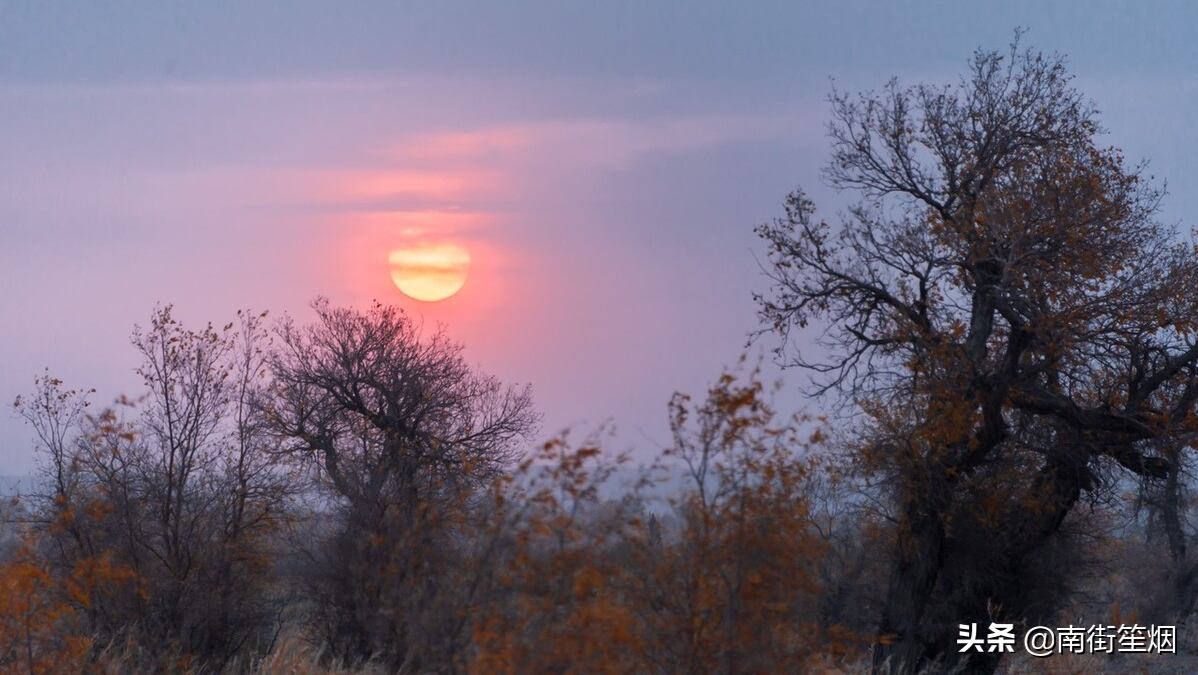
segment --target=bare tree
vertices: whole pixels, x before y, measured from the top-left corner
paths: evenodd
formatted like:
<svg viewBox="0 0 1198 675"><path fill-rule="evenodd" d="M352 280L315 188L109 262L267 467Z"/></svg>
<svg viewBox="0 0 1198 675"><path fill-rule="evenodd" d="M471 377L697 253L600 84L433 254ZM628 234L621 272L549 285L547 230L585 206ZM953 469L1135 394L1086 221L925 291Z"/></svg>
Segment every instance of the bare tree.
<svg viewBox="0 0 1198 675"><path fill-rule="evenodd" d="M48 371L35 378L33 393L26 396L16 396L12 408L34 430L36 446L42 457L38 470L43 485L49 488L40 490L43 501L35 506L48 521L58 518L78 495L80 488L80 475L73 457L73 447L88 416L89 398L95 391L66 389L62 380L51 376ZM81 541L84 533L72 522L66 528L74 540Z"/></svg>
<svg viewBox="0 0 1198 675"><path fill-rule="evenodd" d="M327 643L340 655L352 658L384 658L409 668L450 668L467 635L437 633L447 615L455 613L453 579L446 573L460 563L453 533L461 531L473 492L497 475L513 460L538 423L528 388L509 387L468 367L459 347L439 331L428 337L399 309L378 304L365 311L332 307L325 299L313 302L317 323L301 327L288 320L279 327L280 346L271 362L276 389L271 415L287 451L307 459L341 507L341 529L313 555L318 563L315 588L321 610L316 619Z"/></svg>
<svg viewBox="0 0 1198 675"><path fill-rule="evenodd" d="M858 96L832 94L832 156L824 174L832 186L860 197L837 228L815 218L813 204L799 191L790 196L785 217L758 230L768 244L773 291L759 298L763 322L785 337L793 328L820 327L828 360L809 358L801 343L784 342L779 355L816 373L817 391L846 394L868 425L857 459L893 479L898 543L874 663L907 675L933 662L973 673L993 673L1002 654L960 654L954 642L958 623L1021 622L1046 609L1044 599L1028 595L1023 580L1083 493L1097 487L1096 471L1114 465L1155 480L1167 477L1171 461L1153 451L1153 441L1192 429L1197 374L1198 256L1154 217L1162 194L1115 150L1098 146L1096 113L1074 88L1060 58L1019 50L1018 39L1009 52L977 52L959 86L903 88L893 81L880 92Z"/></svg>
<svg viewBox="0 0 1198 675"><path fill-rule="evenodd" d="M102 556L130 571L136 580L118 593L90 602L86 610L100 641L129 637L167 653L174 650L218 662L231 658L264 634L272 615L268 600L271 533L286 515L292 481L284 468L274 465L260 396L266 385L264 316L240 312L239 321L220 328L186 329L174 318L170 306L154 310L149 328L135 328L131 341L143 360L137 370L147 388L144 397L92 416L84 415L84 398L62 390L59 381L43 377L35 396L17 403L41 439L46 462L46 530L55 545L59 566L69 570L83 560Z"/></svg>

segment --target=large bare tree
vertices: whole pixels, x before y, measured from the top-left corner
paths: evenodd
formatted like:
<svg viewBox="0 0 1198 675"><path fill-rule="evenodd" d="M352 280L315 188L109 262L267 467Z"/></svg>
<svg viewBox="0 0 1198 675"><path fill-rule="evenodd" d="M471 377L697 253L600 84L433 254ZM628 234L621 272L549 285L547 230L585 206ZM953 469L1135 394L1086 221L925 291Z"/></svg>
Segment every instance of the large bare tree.
<svg viewBox="0 0 1198 675"><path fill-rule="evenodd" d="M454 574L463 554L456 545L473 495L510 464L538 424L528 387L507 386L467 365L459 346L439 331L423 336L419 325L397 308L377 304L365 311L334 307L321 299L313 304L318 321L305 327L287 321L279 328L280 346L271 361L276 390L271 413L286 450L308 460L340 508L341 523L323 550L311 551L317 563L313 579L318 602L317 626L335 652L348 658L385 658L406 669L449 668L467 638Z"/></svg>
<svg viewBox="0 0 1198 675"><path fill-rule="evenodd" d="M1019 49L1017 39L1008 52L976 52L966 77L957 85L901 87L893 81L880 91L857 96L833 93L830 132L833 150L824 175L833 188L857 198L835 226L816 218L813 205L801 191L790 195L785 217L758 229L768 245L772 289L758 298L764 325L785 337L779 355L815 373L816 390L850 401L867 426L858 450L863 465L893 478L897 543L874 668L908 675L931 665L973 673L993 673L1002 654L960 653L955 642L959 623L1024 622L1043 615L1051 604L1030 581L1040 555L1103 467L1118 467L1155 480L1168 476L1171 459L1153 451L1155 442L1193 429L1197 371L1198 255L1155 217L1162 193L1113 148L1101 147L1095 110L1073 87L1061 58ZM816 342L785 339L804 326L817 332Z"/></svg>

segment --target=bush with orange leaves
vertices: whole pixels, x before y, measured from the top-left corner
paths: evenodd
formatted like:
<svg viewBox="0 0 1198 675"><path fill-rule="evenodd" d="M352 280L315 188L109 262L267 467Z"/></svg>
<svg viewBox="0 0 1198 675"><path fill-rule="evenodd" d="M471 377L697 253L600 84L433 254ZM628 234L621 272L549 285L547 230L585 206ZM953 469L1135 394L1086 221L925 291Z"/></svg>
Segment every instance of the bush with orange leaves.
<svg viewBox="0 0 1198 675"><path fill-rule="evenodd" d="M826 543L813 526L808 486L817 467L812 450L824 440L822 432L803 433L808 421L800 418L780 420L766 400L766 392L755 372L746 382L727 372L709 391L705 401L695 406L687 395L675 395L669 406L675 445L665 455L683 462L692 482L676 506L681 523L674 533L648 542L642 597L652 646L645 655L659 673L765 673L801 671L816 652L836 650L836 627L817 625L815 609L820 591L815 569L826 553Z"/></svg>
<svg viewBox="0 0 1198 675"><path fill-rule="evenodd" d="M80 559L66 573L54 573L47 557L40 554L37 534L26 533L24 544L11 559L0 565L0 672L33 675L77 674L83 672L93 643L90 624L85 617L97 596L109 594L119 587L134 582L134 576L129 569L113 564L108 556L91 556Z"/></svg>
<svg viewBox="0 0 1198 675"><path fill-rule="evenodd" d="M676 395L670 406L674 443L662 461L686 466L690 485L672 501L675 517L644 516L644 503L633 494L603 503L599 490L624 458L607 461L594 438L575 449L564 438L550 441L522 469L539 470L525 499L513 501L522 507L500 585L508 591L482 611L474 632L478 650L471 673L569 673L740 674L796 672L848 643L844 630L817 622L819 593L816 571L827 545L813 526L807 489L817 466L810 451L823 440L820 431L806 437L803 419L777 420L755 371L746 382L726 373L697 407L684 395Z"/></svg>
<svg viewBox="0 0 1198 675"><path fill-rule="evenodd" d="M473 633L477 651L468 672L502 675L520 673L593 673L602 675L641 672L644 634L639 625L630 572L615 555L620 545L634 536L640 522L624 508L630 503L601 504L600 489L627 457L606 460L595 437L575 449L563 436L545 443L537 453L520 464L519 474L528 480L515 499L499 498L499 503L506 510L503 526L511 529L512 541L498 574L497 585L502 591L483 607Z"/></svg>

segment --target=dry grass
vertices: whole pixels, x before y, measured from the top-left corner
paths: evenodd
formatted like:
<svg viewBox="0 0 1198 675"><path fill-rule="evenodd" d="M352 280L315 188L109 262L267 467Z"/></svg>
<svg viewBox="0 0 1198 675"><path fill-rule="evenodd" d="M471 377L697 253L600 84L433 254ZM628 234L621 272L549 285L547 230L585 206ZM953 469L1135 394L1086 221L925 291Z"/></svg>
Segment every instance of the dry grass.
<svg viewBox="0 0 1198 675"><path fill-rule="evenodd" d="M1129 655L1061 654L1046 658L1036 658L1024 653L1016 653L1004 660L998 671L998 675L1191 675L1198 672L1198 656L1190 654L1139 654ZM806 675L869 675L871 669L867 660L850 664L829 660L811 664Z"/></svg>
<svg viewBox="0 0 1198 675"><path fill-rule="evenodd" d="M346 667L342 664L320 665L321 653L299 637L292 636L282 640L274 650L254 666L250 671L254 675L385 675L382 666L371 664L355 668Z"/></svg>
<svg viewBox="0 0 1198 675"><path fill-rule="evenodd" d="M394 675L377 664L370 663L352 668L342 663L328 663L321 652L296 634L282 638L271 652L253 663L236 660L219 669L192 662L185 658L152 657L136 645L125 645L119 648L111 648L99 654L87 672L93 675ZM70 675L79 675L73 671Z"/></svg>
<svg viewBox="0 0 1198 675"><path fill-rule="evenodd" d="M150 658L144 650L135 645L127 645L102 652L87 672L94 675L399 675L379 664L371 663L358 666L348 666L343 663L329 663L322 652L297 633L282 637L271 652L254 663L235 662L217 670L180 659ZM1061 654L1046 658L1035 658L1023 653L1016 653L1004 660L997 675L1187 675L1198 672L1198 654L1143 654L1127 655ZM828 657L814 659L805 670L806 675L868 675L870 671L868 660L849 662ZM68 675L65 671L45 675Z"/></svg>

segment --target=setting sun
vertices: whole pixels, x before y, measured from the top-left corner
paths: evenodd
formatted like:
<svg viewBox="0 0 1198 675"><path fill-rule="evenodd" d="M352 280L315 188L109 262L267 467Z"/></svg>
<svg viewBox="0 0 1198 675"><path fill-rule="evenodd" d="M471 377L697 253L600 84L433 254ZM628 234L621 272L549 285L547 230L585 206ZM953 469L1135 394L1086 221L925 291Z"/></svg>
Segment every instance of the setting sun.
<svg viewBox="0 0 1198 675"><path fill-rule="evenodd" d="M470 253L462 246L450 243L420 243L410 245L391 251L389 258L392 279L401 292L414 299L427 302L435 302L451 297L462 288L466 280L470 263Z"/></svg>

